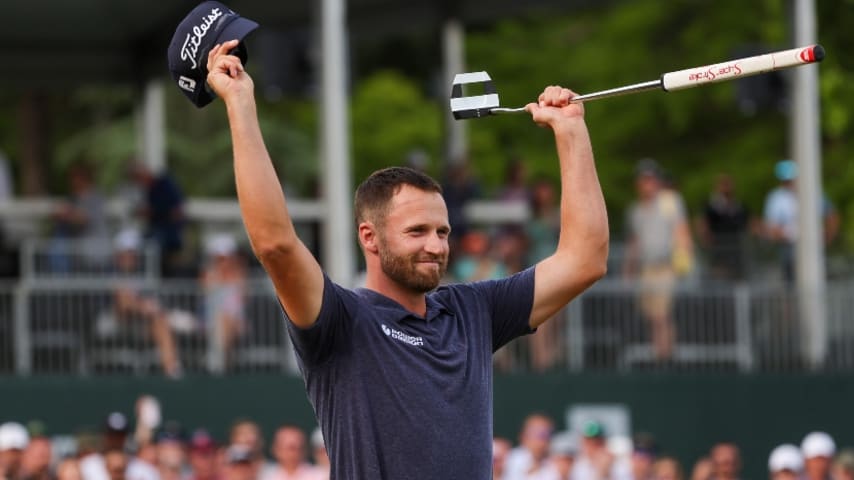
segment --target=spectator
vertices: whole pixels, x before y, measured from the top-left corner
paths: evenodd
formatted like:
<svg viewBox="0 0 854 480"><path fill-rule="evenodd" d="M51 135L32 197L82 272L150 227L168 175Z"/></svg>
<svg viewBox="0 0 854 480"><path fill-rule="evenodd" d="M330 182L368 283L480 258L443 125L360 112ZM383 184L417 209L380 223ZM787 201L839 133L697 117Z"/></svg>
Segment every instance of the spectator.
<svg viewBox="0 0 854 480"><path fill-rule="evenodd" d="M107 417L100 432L91 432L85 430L78 435L78 450L80 473L85 480L96 480L109 479L116 473L110 471L106 462L106 456L101 452L114 451L123 451L126 445L129 428L127 418L121 412L111 412Z"/></svg>
<svg viewBox="0 0 854 480"><path fill-rule="evenodd" d="M660 168L653 160L645 159L638 164L636 175L636 185L638 200L629 208L628 221L630 235L624 270L627 276L640 275L640 308L646 320L650 323L653 349L657 360L667 360L671 358L676 335L671 312L673 293L678 276L687 272L691 268L693 249L683 202L677 192L664 188Z"/></svg>
<svg viewBox="0 0 854 480"><path fill-rule="evenodd" d="M132 440L137 447L148 445L153 443L155 431L159 427L162 420L162 415L160 403L156 397L144 394L138 397L134 406L136 421Z"/></svg>
<svg viewBox="0 0 854 480"><path fill-rule="evenodd" d="M329 480L330 476L331 466L324 440L320 427L316 427L312 433L310 439L312 450L313 461L319 472L318 479L321 480Z"/></svg>
<svg viewBox="0 0 854 480"><path fill-rule="evenodd" d="M0 478L7 479L17 479L21 473L22 455L29 443L29 434L23 425L15 422L6 422L0 426Z"/></svg>
<svg viewBox="0 0 854 480"><path fill-rule="evenodd" d="M736 480L740 479L741 465L740 449L734 443L722 442L713 446L710 452L710 457L712 464L712 471L711 478L714 480Z"/></svg>
<svg viewBox="0 0 854 480"><path fill-rule="evenodd" d="M508 225L501 228L496 236L494 248L497 256L503 263L505 268L509 275L522 271L527 267L526 263L527 259L528 243L525 233L521 226L515 225Z"/></svg>
<svg viewBox="0 0 854 480"><path fill-rule="evenodd" d="M533 265L549 256L556 250L559 235L560 215L558 200L558 191L552 181L545 178L541 178L534 182L531 189L530 202L531 219L525 225L526 232L529 242L527 265Z"/></svg>
<svg viewBox="0 0 854 480"><path fill-rule="evenodd" d="M608 450L606 433L603 425L597 421L588 421L583 428L580 454L574 463L571 475L571 480L604 480L614 477L616 463L614 455Z"/></svg>
<svg viewBox="0 0 854 480"><path fill-rule="evenodd" d="M771 452L768 463L770 476L770 480L801 480L804 463L803 457L800 451L795 445L788 444L784 444L777 447Z"/></svg>
<svg viewBox="0 0 854 480"><path fill-rule="evenodd" d="M647 433L640 433L634 436L632 444L632 453L630 461L631 480L652 480L654 477L654 465L658 452L658 448L653 436Z"/></svg>
<svg viewBox="0 0 854 480"><path fill-rule="evenodd" d="M522 480L544 468L548 458L550 442L554 427L552 419L540 413L530 414L525 420L520 435L520 445L512 450L508 455L505 467L505 480Z"/></svg>
<svg viewBox="0 0 854 480"><path fill-rule="evenodd" d="M56 480L83 480L83 478L79 466L78 460L74 458L65 458L58 463L56 470Z"/></svg>
<svg viewBox="0 0 854 480"><path fill-rule="evenodd" d="M128 419L123 413L117 411L109 413L104 423L103 430L104 450L115 449L124 450L127 446L129 433L130 431Z"/></svg>
<svg viewBox="0 0 854 480"><path fill-rule="evenodd" d="M119 478L115 469L117 458L112 458L114 470L110 470L106 455L101 452L123 452L126 445L127 435L129 430L127 418L121 412L112 412L107 416L102 429L98 432L92 432L84 429L78 436L77 440L80 472L85 480L101 480ZM124 461L125 469L127 465L126 457ZM122 476L126 473L123 469Z"/></svg>
<svg viewBox="0 0 854 480"><path fill-rule="evenodd" d="M236 341L245 330L246 267L242 257L238 252L234 238L228 234L219 234L210 238L207 247L208 259L201 276L201 282L205 292L205 322L212 347L209 351L208 367L211 372L223 373L229 363L231 351Z"/></svg>
<svg viewBox="0 0 854 480"><path fill-rule="evenodd" d="M128 466L128 456L123 449L112 448L105 451L104 456L104 463L109 476L109 480L124 480L127 478L126 474Z"/></svg>
<svg viewBox="0 0 854 480"><path fill-rule="evenodd" d="M728 174L720 174L716 179L714 189L704 207L703 216L698 226L699 237L708 251L710 274L715 279L728 281L743 280L745 276L745 267L748 260L745 248L746 234L748 230L749 212L747 208L735 195L735 188L733 179Z"/></svg>
<svg viewBox="0 0 854 480"><path fill-rule="evenodd" d="M129 459L128 464L127 475L130 480L160 480L160 474L157 465L157 446L152 442L144 445L140 445L136 452L135 456Z"/></svg>
<svg viewBox="0 0 854 480"><path fill-rule="evenodd" d="M189 464L192 472L187 480L222 480L219 470L219 460L217 457L217 445L213 438L206 430L200 429L193 432L189 442Z"/></svg>
<svg viewBox="0 0 854 480"><path fill-rule="evenodd" d="M514 158L507 167L503 184L500 188L497 197L499 201L512 203L515 202L525 203L529 202L530 196L526 181L527 172L525 164L520 158Z"/></svg>
<svg viewBox="0 0 854 480"><path fill-rule="evenodd" d="M138 336L142 322L142 332L152 338L159 351L161 363L165 374L171 378L179 378L182 374L175 339L169 323L167 312L156 298L142 292L138 281L132 277L140 275L140 261L141 237L133 230L124 230L115 237L115 261L119 275L126 278L118 283L114 295L114 303L112 311L101 315L95 330L100 337L108 337L124 333Z"/></svg>
<svg viewBox="0 0 854 480"><path fill-rule="evenodd" d="M470 230L460 239L460 248L461 254L455 261L452 268L454 277L456 281L464 282L495 279L503 278L508 274L503 263L497 259L491 245L491 241L487 233L479 230Z"/></svg>
<svg viewBox="0 0 854 480"><path fill-rule="evenodd" d="M253 479L266 476L275 466L273 463L269 464L265 461L264 454L264 440L260 428L256 422L248 419L240 419L233 424L230 433L230 446L246 447L252 455L252 460L251 464L253 471ZM242 465L234 465L239 468L238 472L242 472ZM226 469L228 473L231 469ZM226 474L226 478L231 478Z"/></svg>
<svg viewBox="0 0 854 480"><path fill-rule="evenodd" d="M102 266L108 258L104 254L109 243L105 200L95 185L91 170L87 165L79 164L72 167L68 177L70 184L70 197L52 213L53 227L50 258L51 270L58 273L67 273L75 269ZM76 254L82 254L83 266L76 262Z"/></svg>
<svg viewBox="0 0 854 480"><path fill-rule="evenodd" d="M833 480L854 480L854 449L844 449L837 455L833 462L832 469L832 476Z"/></svg>
<svg viewBox="0 0 854 480"><path fill-rule="evenodd" d="M78 460L79 467L81 475L84 480L109 480L109 474L106 469L106 467L102 453L104 449L104 440L102 432L83 427L76 436Z"/></svg>
<svg viewBox="0 0 854 480"><path fill-rule="evenodd" d="M795 180L797 176L797 164L791 160L782 160L775 165L775 175L780 184L766 196L764 211L764 232L766 237L778 246L784 281L787 285L791 285L794 280L794 248L798 233L798 201L795 189ZM829 243L837 234L839 227L839 217L831 202L825 197L822 202L820 214L823 221L824 242Z"/></svg>
<svg viewBox="0 0 854 480"><path fill-rule="evenodd" d="M508 439L500 437L494 437L492 444L492 452L493 480L501 480L505 478L505 467L507 458L512 448L512 444Z"/></svg>
<svg viewBox="0 0 854 480"><path fill-rule="evenodd" d="M134 456L128 458L128 467L126 473L129 480L160 480L160 474L156 465L157 459L157 452L156 445L152 444L140 446Z"/></svg>
<svg viewBox="0 0 854 480"><path fill-rule="evenodd" d="M144 196L144 202L139 208L139 213L147 222L146 237L156 242L160 249L162 262L161 266L163 274L167 276L175 276L181 269L181 255L184 244L184 229L186 222L184 208L184 195L179 186L167 172L156 175L146 166L139 164L133 164L130 169L130 176L141 189Z"/></svg>
<svg viewBox="0 0 854 480"><path fill-rule="evenodd" d="M317 480L322 478L322 472L306 461L306 437L302 430L294 426L284 425L275 432L272 448L272 453L278 465L263 476L261 480Z"/></svg>
<svg viewBox="0 0 854 480"><path fill-rule="evenodd" d="M658 459L652 464L652 480L684 480L684 474L680 464L675 458L665 456Z"/></svg>
<svg viewBox="0 0 854 480"><path fill-rule="evenodd" d="M711 459L707 456L699 458L694 465L691 475L691 480L709 480L712 474L713 468Z"/></svg>
<svg viewBox="0 0 854 480"><path fill-rule="evenodd" d="M135 403L136 427L131 441L136 448L136 455L129 460L127 475L130 480L160 480L156 465L157 461L157 450L154 444L155 432L161 421L161 415L160 404L155 397L148 395L141 395Z"/></svg>
<svg viewBox="0 0 854 480"><path fill-rule="evenodd" d="M830 480L831 465L833 458L836 453L836 446L832 437L828 433L816 431L806 435L801 444L801 451L804 461L804 476L805 480Z"/></svg>
<svg viewBox="0 0 854 480"><path fill-rule="evenodd" d="M455 238L461 238L467 233L469 226L465 213L465 208L471 201L480 197L481 193L479 183L471 174L470 169L465 161L460 161L449 166L442 185L443 196L448 210L448 220ZM450 251L456 251L453 247Z"/></svg>
<svg viewBox="0 0 854 480"><path fill-rule="evenodd" d="M224 478L231 480L256 480L257 476L256 460L257 456L248 446L241 444L236 444L230 446L225 453L225 473Z"/></svg>
<svg viewBox="0 0 854 480"><path fill-rule="evenodd" d="M52 480L51 470L52 448L51 442L49 438L43 435L34 435L22 453L21 462L21 477L27 480Z"/></svg>
<svg viewBox="0 0 854 480"><path fill-rule="evenodd" d="M578 452L577 444L575 436L570 432L561 432L553 436L549 450L550 454L548 462L546 466L538 472L533 475L529 476L529 480L569 480L575 458Z"/></svg>
<svg viewBox="0 0 854 480"><path fill-rule="evenodd" d="M182 480L186 473L186 435L183 428L177 422L166 422L163 427L159 430L155 437L157 465L161 480Z"/></svg>

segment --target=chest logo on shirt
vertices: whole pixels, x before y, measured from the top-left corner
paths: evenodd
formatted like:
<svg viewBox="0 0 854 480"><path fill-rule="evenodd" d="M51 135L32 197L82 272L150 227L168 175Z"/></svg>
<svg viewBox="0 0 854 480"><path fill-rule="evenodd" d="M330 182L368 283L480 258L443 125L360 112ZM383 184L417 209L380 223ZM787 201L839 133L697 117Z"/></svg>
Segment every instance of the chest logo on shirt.
<svg viewBox="0 0 854 480"><path fill-rule="evenodd" d="M400 331L393 329L389 327L384 324L381 324L381 328L384 334L389 337L394 339L408 344L414 346L424 346L423 338L419 336L418 337L409 335Z"/></svg>

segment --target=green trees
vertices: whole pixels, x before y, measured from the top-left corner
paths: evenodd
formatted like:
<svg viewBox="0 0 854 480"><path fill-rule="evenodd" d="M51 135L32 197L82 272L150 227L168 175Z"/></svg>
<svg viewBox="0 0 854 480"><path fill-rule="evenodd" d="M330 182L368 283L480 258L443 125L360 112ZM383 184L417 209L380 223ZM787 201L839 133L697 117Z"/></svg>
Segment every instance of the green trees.
<svg viewBox="0 0 854 480"><path fill-rule="evenodd" d="M632 0L550 15L540 14L467 27L467 71L486 70L492 75L505 106L518 106L533 100L546 84L563 84L580 93L654 79L664 72L790 46L789 0L673 0ZM766 106L753 112L739 107L739 82L728 82L669 94L653 92L588 103L587 114L615 233L619 234L623 209L632 196L633 165L642 157L654 157L661 162L684 193L690 209L697 213L717 172L728 172L736 178L739 191L754 213L761 212L763 196L774 184L772 164L789 155L788 124L785 97L775 90ZM441 68L436 35L412 36L403 48L399 39L375 40L373 44L354 44L355 66L351 96L351 124L354 182L381 166L401 164L412 150L423 150L432 160L431 173L440 174L442 163L442 137L450 85L437 85ZM70 95L50 94L51 129L47 138L49 187L58 194L66 166L80 159L98 164L101 184L109 188L121 178L121 167L135 149L132 87L88 87ZM827 192L841 212L845 234L841 245L854 248L854 169L846 168L854 155L852 110L854 90L853 42L847 28L854 23L854 0L818 0L819 40L829 53L820 67L824 181ZM197 111L167 84L168 162L191 196L233 195L230 142L221 101ZM486 190L496 189L511 158L523 158L532 175L558 175L551 135L520 115L469 121L470 159ZM312 194L319 169L317 146L318 110L311 99L283 99L259 104L262 128L282 179L292 192ZM18 161L15 95L0 92L0 143L13 161ZM766 75L755 83L761 91L777 88ZM788 80L786 72L776 79Z"/></svg>

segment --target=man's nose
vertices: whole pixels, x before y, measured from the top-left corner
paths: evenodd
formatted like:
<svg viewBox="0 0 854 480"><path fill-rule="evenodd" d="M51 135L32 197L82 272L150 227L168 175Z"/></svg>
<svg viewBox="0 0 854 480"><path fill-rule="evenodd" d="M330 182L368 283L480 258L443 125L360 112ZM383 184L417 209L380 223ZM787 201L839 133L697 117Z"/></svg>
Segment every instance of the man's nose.
<svg viewBox="0 0 854 480"><path fill-rule="evenodd" d="M447 247L447 241L437 233L433 232L429 237L426 243L425 242L424 250L432 254L439 254L444 253Z"/></svg>

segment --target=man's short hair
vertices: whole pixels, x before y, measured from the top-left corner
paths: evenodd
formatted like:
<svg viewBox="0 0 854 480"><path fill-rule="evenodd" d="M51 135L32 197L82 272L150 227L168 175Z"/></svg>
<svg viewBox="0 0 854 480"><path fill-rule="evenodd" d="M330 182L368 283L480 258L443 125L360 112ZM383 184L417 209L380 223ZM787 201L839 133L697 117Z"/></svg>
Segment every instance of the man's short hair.
<svg viewBox="0 0 854 480"><path fill-rule="evenodd" d="M355 219L357 225L365 221L372 221L379 224L383 223L391 199L405 184L426 192L442 193L441 186L431 177L417 170L406 167L389 167L375 172L359 185L355 193L354 206Z"/></svg>

